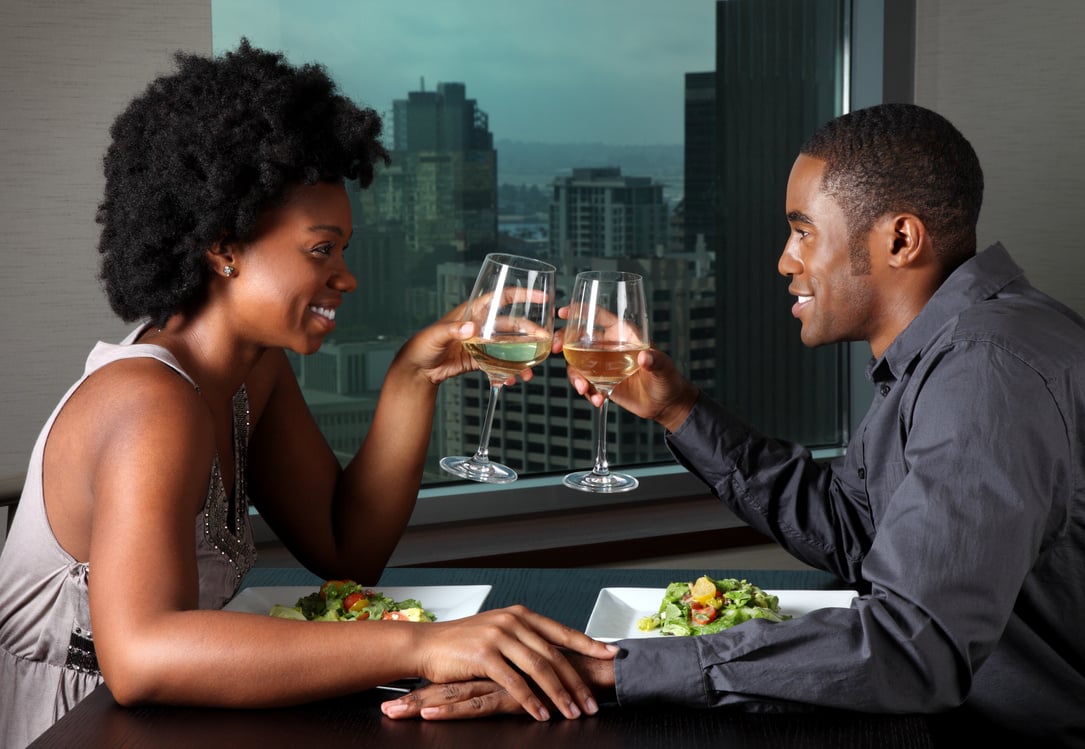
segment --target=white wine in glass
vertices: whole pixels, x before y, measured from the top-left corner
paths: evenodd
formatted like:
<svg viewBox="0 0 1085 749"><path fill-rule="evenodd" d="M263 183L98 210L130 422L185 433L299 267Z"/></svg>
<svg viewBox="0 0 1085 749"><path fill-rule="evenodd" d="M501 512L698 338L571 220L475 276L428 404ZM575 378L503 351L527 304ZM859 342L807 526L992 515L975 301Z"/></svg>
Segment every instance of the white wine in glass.
<svg viewBox="0 0 1085 749"><path fill-rule="evenodd" d="M575 280L569 307L568 323L564 330L563 352L568 364L585 377L604 398L599 410L595 467L591 470L570 473L562 480L565 486L587 492L613 493L634 490L639 483L634 476L609 471L606 442L608 406L613 389L639 369L638 353L650 347L648 316L642 277L636 274L616 271L589 271L578 274Z"/></svg>
<svg viewBox="0 0 1085 749"><path fill-rule="evenodd" d="M439 463L444 470L458 477L486 483L507 483L517 480L517 474L513 469L489 459L489 442L492 423L500 391L506 379L538 364L549 356L553 337L554 323L555 267L531 258L495 253L486 256L465 308L464 320L475 322L477 334L464 342L463 346L477 363L489 382L490 394L478 448L473 456L446 456Z"/></svg>

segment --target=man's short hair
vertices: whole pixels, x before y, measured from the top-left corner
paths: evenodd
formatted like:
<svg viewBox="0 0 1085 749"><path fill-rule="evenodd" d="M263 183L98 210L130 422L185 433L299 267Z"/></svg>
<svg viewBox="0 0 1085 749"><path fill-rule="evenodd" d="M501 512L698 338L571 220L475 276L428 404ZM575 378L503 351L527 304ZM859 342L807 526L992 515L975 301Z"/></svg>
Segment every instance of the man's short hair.
<svg viewBox="0 0 1085 749"><path fill-rule="evenodd" d="M840 204L849 223L849 233L854 241L868 232L879 218L890 212L901 211L916 214L927 228L935 252L942 261L947 275L976 252L976 228L983 197L983 175L976 153L964 136L943 116L917 105L893 103L858 110L834 119L819 128L801 148L801 153L825 161L822 189Z"/></svg>

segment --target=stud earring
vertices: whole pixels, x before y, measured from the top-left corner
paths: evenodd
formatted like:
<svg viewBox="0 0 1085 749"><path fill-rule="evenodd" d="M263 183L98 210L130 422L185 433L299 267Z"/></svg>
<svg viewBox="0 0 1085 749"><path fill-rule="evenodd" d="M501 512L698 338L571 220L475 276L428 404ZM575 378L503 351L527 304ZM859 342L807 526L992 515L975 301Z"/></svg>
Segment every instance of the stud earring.
<svg viewBox="0 0 1085 749"><path fill-rule="evenodd" d="M234 274L236 269L231 265L227 265L223 267L223 273L226 277L230 277Z"/></svg>

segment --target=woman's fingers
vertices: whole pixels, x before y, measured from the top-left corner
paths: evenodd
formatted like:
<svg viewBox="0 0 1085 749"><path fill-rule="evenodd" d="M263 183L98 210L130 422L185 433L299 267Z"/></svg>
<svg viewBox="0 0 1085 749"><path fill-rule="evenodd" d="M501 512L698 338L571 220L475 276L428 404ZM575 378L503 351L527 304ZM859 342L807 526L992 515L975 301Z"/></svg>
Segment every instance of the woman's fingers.
<svg viewBox="0 0 1085 749"><path fill-rule="evenodd" d="M522 655L513 652L508 661L499 656L489 658L485 668L486 675L502 688L527 712L540 722L549 720L550 714L546 707L521 675L509 663L516 663L518 655L522 661ZM555 688L552 679L547 679L550 685L538 684L551 698L566 717L574 718L579 716L579 711L569 707L573 700L563 687ZM516 648L506 645L503 650L516 650ZM537 668L532 670L539 672Z"/></svg>
<svg viewBox="0 0 1085 749"><path fill-rule="evenodd" d="M559 329L554 332L551 348L551 353L556 355L563 350L564 338L564 329Z"/></svg>
<svg viewBox="0 0 1085 749"><path fill-rule="evenodd" d="M520 671L531 679L566 717L574 718L585 712L593 715L599 708L591 689L562 652L561 648L594 658L611 660L618 651L618 647L599 642L576 630L520 606L516 606L506 610L505 615L513 621L526 621L528 626L509 642L505 655ZM500 682L515 696L519 696L515 690L520 686L514 682Z"/></svg>
<svg viewBox="0 0 1085 749"><path fill-rule="evenodd" d="M537 616L525 609L519 610L506 609L495 613L498 617L499 634L492 636L490 641L497 646L501 656L490 663L487 675L504 688L531 714L541 720L549 719L549 712L524 677L530 679L565 717L572 719L579 717L585 704L590 691L558 649L539 634L534 627L525 625L524 619Z"/></svg>
<svg viewBox="0 0 1085 749"><path fill-rule="evenodd" d="M618 646L600 641L590 637L582 632L521 606L511 608L531 620L532 624L547 641L561 647L590 657L602 659L612 659L620 650Z"/></svg>
<svg viewBox="0 0 1085 749"><path fill-rule="evenodd" d="M553 691L544 683L538 681L539 677L525 669L525 673L535 679L558 708L569 718L572 711L594 714L598 711L598 704L591 688L585 681L584 677L559 648L599 661L611 661L620 650L618 646L597 641L581 632L550 619L524 609L523 614L531 618L542 638L534 645L544 651L557 679L553 686L558 692ZM565 710L555 696L566 691L573 698ZM545 678L551 678L550 670L541 670Z"/></svg>

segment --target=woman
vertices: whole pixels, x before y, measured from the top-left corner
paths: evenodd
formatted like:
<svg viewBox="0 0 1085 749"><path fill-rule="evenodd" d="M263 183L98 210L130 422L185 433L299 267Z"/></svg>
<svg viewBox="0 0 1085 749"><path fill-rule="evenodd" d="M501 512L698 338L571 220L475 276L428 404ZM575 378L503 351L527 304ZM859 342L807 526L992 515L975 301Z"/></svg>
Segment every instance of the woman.
<svg viewBox="0 0 1085 749"><path fill-rule="evenodd" d="M309 623L221 610L255 560L246 501L252 503L298 559L320 577L376 580L403 531L417 496L439 382L476 367L459 343L474 332L457 309L404 344L387 374L371 430L353 460L342 469L308 411L283 349L312 354L335 326L336 309L358 283L343 260L353 225L344 179L368 186L376 162L385 160L378 115L343 98L320 66L295 67L245 42L219 59L178 54L178 72L157 79L117 118L105 159L106 193L100 208L102 277L112 308L126 321L144 321L119 345L100 343L90 355L85 374L61 400L35 446L17 517L0 559L0 745L25 745L104 680L120 704L151 702L224 706L274 706L348 693L409 675L447 682L484 676L500 683L539 720L549 714L525 676L568 718L597 709L590 692L558 648L609 659L613 649L519 607L446 623Z"/></svg>

